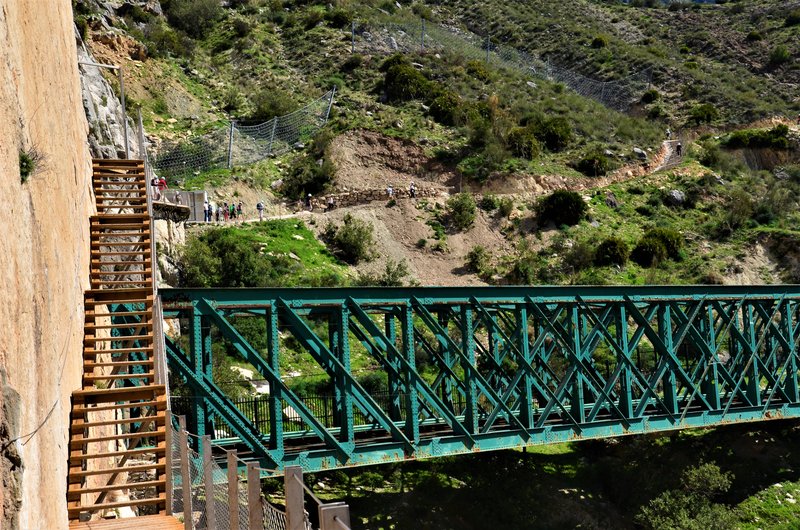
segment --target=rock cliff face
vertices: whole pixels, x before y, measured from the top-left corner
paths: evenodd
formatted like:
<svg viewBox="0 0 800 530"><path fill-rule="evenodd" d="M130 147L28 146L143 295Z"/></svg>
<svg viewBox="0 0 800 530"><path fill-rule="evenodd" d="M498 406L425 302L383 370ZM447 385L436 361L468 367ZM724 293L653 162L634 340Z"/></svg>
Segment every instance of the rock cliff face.
<svg viewBox="0 0 800 530"><path fill-rule="evenodd" d="M80 386L83 316L83 291L88 287L89 217L93 208L86 120L82 103L71 4L70 0L4 0L0 6L0 194L4 210L0 254L0 321L4 327L0 337L0 472L0 527L7 529L59 529L67 527L66 504L67 434L71 391ZM21 177L21 165L31 169L26 179Z"/></svg>

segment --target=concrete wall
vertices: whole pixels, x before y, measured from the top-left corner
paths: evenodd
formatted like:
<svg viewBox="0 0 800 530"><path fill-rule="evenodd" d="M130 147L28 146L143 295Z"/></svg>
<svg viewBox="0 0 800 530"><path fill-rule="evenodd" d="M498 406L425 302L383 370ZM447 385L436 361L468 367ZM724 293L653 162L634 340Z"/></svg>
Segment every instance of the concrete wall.
<svg viewBox="0 0 800 530"><path fill-rule="evenodd" d="M67 528L66 491L68 422L71 392L80 386L83 315L83 293L88 285L89 216L93 209L86 121L81 99L74 30L70 0L3 0L0 4L0 206L3 220L0 254L0 380L2 387L0 417L0 460L3 475L0 484L0 528L57 529ZM41 159L28 181L22 184L19 169L19 150L38 152Z"/></svg>

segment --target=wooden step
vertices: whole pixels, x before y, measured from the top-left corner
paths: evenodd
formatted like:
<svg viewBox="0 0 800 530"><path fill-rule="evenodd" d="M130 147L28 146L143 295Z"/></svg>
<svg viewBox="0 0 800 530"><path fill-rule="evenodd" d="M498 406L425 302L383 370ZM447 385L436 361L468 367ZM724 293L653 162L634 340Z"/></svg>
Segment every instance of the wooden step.
<svg viewBox="0 0 800 530"><path fill-rule="evenodd" d="M106 226L112 225L116 223L122 223L126 221L145 220L149 221L150 217L147 213L143 213L103 214L102 212L94 215L90 218L92 223L97 223Z"/></svg>
<svg viewBox="0 0 800 530"><path fill-rule="evenodd" d="M77 484L72 484L68 493L68 499L74 499L83 494L99 493L111 491L132 489L134 490L150 488L157 488L166 487L166 480L154 480L149 481L126 483L93 487L84 487ZM95 455L90 455L86 458L91 458ZM140 527L144 530L148 527ZM138 517L134 519L140 519Z"/></svg>
<svg viewBox="0 0 800 530"><path fill-rule="evenodd" d="M79 403L107 403L127 401L131 401L137 399L145 399L152 400L152 397L141 397L144 396L159 396L165 394L165 385L148 385L146 386L120 388L76 390L73 394L73 402L77 399Z"/></svg>
<svg viewBox="0 0 800 530"><path fill-rule="evenodd" d="M85 331L89 330L110 329L143 328L152 328L153 325L151 321L140 321L142 322L124 323L93 324L85 324L84 327Z"/></svg>
<svg viewBox="0 0 800 530"><path fill-rule="evenodd" d="M113 509L125 507L131 507L151 505L165 504L166 500L165 493L161 493L158 497L143 499L131 500L123 502L119 502L95 504L87 506L81 506L77 508L68 507L68 512L70 517L77 517L80 513L87 512L96 512L96 511ZM147 527L142 527L137 525L137 528L145 528ZM88 528L92 528L90 525Z"/></svg>
<svg viewBox="0 0 800 530"><path fill-rule="evenodd" d="M149 380L154 380L155 376L154 372L147 372L142 374L130 373L121 373L102 375L90 375L84 374L83 377L84 385L96 383L98 381L136 380L146 379Z"/></svg>
<svg viewBox="0 0 800 530"><path fill-rule="evenodd" d="M97 166L106 167L112 165L121 165L125 166L136 165L144 165L144 161L141 159L113 159L97 158L93 158L92 161L93 166Z"/></svg>
<svg viewBox="0 0 800 530"><path fill-rule="evenodd" d="M148 268L141 270L113 271L91 270L90 277L94 280L99 280L103 277L132 276L143 276L152 277L152 269Z"/></svg>
<svg viewBox="0 0 800 530"><path fill-rule="evenodd" d="M144 260L124 261L115 261L111 262L94 259L90 262L92 266L114 266L121 267L139 265L145 264L149 266L152 265L152 261L149 259Z"/></svg>
<svg viewBox="0 0 800 530"><path fill-rule="evenodd" d="M166 410L166 400L151 400L149 401L145 401L125 403L120 403L108 405L103 405L91 407L81 406L74 406L72 410L73 416L82 416L86 414L138 408L155 408L160 411L162 410Z"/></svg>
<svg viewBox="0 0 800 530"><path fill-rule="evenodd" d="M127 231L123 230L115 232L103 231L103 232L92 230L90 234L91 237L133 237L150 236L151 233L147 226L143 224L142 226L142 230L138 231ZM102 230L120 230L120 229L113 227L103 227Z"/></svg>
<svg viewBox="0 0 800 530"><path fill-rule="evenodd" d="M130 193L139 196L146 195L146 186L143 180L135 180L105 181L98 183L96 180L93 187L96 195L107 194L118 195L124 193ZM123 186L126 188L112 188L109 186Z"/></svg>
<svg viewBox="0 0 800 530"><path fill-rule="evenodd" d="M71 426L71 432L75 433L79 433L86 429L98 427L137 424L155 424L160 426L165 424L165 416L163 415L150 416L135 418L129 418L81 423Z"/></svg>
<svg viewBox="0 0 800 530"><path fill-rule="evenodd" d="M150 250L149 245L146 245L146 248L138 251L103 251L96 247L91 249L91 253L92 257L103 256L125 256L142 255L146 255L149 259L150 255ZM131 246L130 244L127 245Z"/></svg>
<svg viewBox="0 0 800 530"><path fill-rule="evenodd" d="M107 289L119 286L132 286L136 283L136 286L144 287L148 286L152 287L153 283L151 278L136 280L131 279L125 280L109 280L92 277L91 282L94 288L98 285L105 285ZM136 270L125 274L129 276L146 276L141 273L137 274Z"/></svg>
<svg viewBox="0 0 800 530"><path fill-rule="evenodd" d="M85 312L87 320L91 319L111 317L120 316L118 317L127 316L146 316L151 315L152 312L147 310L137 311L111 312L96 312L89 310Z"/></svg>
<svg viewBox="0 0 800 530"><path fill-rule="evenodd" d="M147 334L131 335L108 337L99 337L87 335L84 336L84 344L93 344L99 342L108 342L140 340L153 340L153 336L152 332Z"/></svg>
<svg viewBox="0 0 800 530"><path fill-rule="evenodd" d="M96 203L98 207L105 206L122 206L139 207L148 200L139 194L138 196L122 197L104 197L100 196L96 197ZM116 201L111 204L107 204L102 201Z"/></svg>
<svg viewBox="0 0 800 530"><path fill-rule="evenodd" d="M147 182L145 174L137 171L129 172L98 171L93 174L92 184L95 189L100 188L105 185L132 185L141 186L146 188Z"/></svg>
<svg viewBox="0 0 800 530"><path fill-rule="evenodd" d="M92 222L90 226L93 233L100 230L110 230L141 229L149 229L150 224L149 222L133 223L123 223L125 222L117 223L99 223Z"/></svg>
<svg viewBox="0 0 800 530"><path fill-rule="evenodd" d="M103 367L129 367L133 366L152 367L154 366L154 361L150 360L143 361L120 361L98 362L84 362L84 371L90 371L96 368Z"/></svg>
<svg viewBox="0 0 800 530"><path fill-rule="evenodd" d="M93 251L100 248L129 247L144 247L149 250L150 244L149 236L143 241L95 241L91 242L90 246Z"/></svg>
<svg viewBox="0 0 800 530"><path fill-rule="evenodd" d="M163 428L155 431L148 431L132 433L93 437L89 438L84 438L79 434L74 434L72 439L70 441L70 450L79 449L84 445L88 444L101 443L112 441L148 438L154 438L160 440L165 438L166 432Z"/></svg>

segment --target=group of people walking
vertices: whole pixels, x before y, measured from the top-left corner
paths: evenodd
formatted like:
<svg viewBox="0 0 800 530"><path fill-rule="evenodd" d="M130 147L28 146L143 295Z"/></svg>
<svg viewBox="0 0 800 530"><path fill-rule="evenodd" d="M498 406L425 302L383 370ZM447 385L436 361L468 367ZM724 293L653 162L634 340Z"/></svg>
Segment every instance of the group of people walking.
<svg viewBox="0 0 800 530"><path fill-rule="evenodd" d="M223 221L223 222L234 221L243 217L243 202L239 200L238 204L233 202L229 203L226 201L221 204L216 205L205 199L203 206L204 222L209 222L214 221L218 222ZM262 203L258 203L261 205L263 209Z"/></svg>

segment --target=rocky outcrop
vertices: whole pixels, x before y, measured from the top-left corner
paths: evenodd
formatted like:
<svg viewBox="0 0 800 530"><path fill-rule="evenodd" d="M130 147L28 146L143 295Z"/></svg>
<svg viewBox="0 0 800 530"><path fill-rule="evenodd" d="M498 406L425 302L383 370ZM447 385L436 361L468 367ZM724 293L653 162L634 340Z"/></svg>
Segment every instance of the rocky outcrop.
<svg viewBox="0 0 800 530"><path fill-rule="evenodd" d="M83 292L88 286L89 238L89 216L93 211L89 150L85 139L88 131L81 98L71 0L51 0L44 6L40 0L4 0L0 12L0 195L3 199L5 218L0 246L0 282L2 286L0 349L0 467L0 526L4 529L66 529L66 505L67 443L70 394L80 384L83 325ZM20 171L20 152L33 161L32 170L24 179Z"/></svg>

